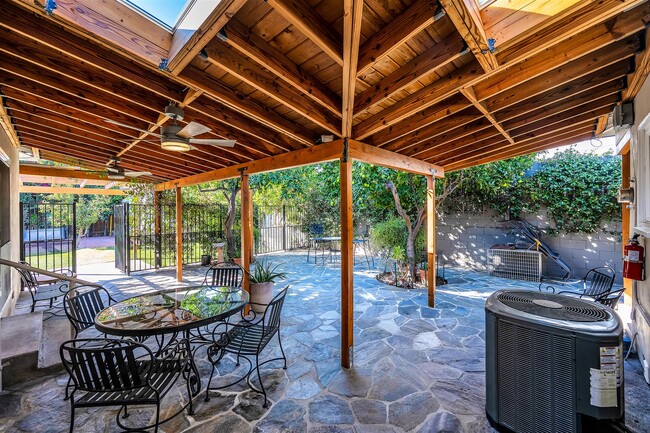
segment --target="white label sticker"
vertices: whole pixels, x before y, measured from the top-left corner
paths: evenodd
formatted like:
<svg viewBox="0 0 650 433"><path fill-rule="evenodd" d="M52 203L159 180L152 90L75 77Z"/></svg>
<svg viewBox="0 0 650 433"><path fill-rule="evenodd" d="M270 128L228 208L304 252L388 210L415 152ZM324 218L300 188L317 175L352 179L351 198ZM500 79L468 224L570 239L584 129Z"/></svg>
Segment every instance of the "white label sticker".
<svg viewBox="0 0 650 433"><path fill-rule="evenodd" d="M639 251L628 251L628 260L631 261L639 261L640 257Z"/></svg>
<svg viewBox="0 0 650 433"><path fill-rule="evenodd" d="M617 407L617 377L616 370L605 370L590 368L590 405L598 407Z"/></svg>

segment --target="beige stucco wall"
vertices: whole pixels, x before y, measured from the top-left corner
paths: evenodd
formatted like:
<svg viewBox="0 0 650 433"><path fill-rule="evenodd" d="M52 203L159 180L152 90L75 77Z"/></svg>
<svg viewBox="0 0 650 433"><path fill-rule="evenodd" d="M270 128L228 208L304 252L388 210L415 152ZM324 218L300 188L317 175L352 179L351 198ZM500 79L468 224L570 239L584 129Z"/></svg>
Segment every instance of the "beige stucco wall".
<svg viewBox="0 0 650 433"><path fill-rule="evenodd" d="M633 331L638 332L637 339L640 358L645 370L646 381L650 376L650 339L650 277L643 281L635 282L633 286L634 297L633 302ZM635 123L629 131L629 136L631 144L631 176L639 180L640 169L639 151L639 144L638 126L650 116L650 79L646 79L645 83L635 99ZM634 186L636 191L635 207L631 213L631 231L630 236L636 232L634 228L644 224L639 219L639 209L642 209L650 203L650 188L647 187L650 183L645 184L637 182ZM642 238L647 258L650 251L650 236L647 232L643 232L646 236ZM646 273L648 273L648 264L650 260L646 260ZM646 152L646 158L650 157L650 152ZM623 142L626 138L621 137ZM649 229L645 226L644 230Z"/></svg>
<svg viewBox="0 0 650 433"><path fill-rule="evenodd" d="M11 211L10 216L11 221L10 242L0 248L0 257L15 261L19 259L19 241L20 237L19 210L19 172L18 149L13 147L5 132L0 127L0 148L4 154L9 157L10 171L10 197L8 203L1 203L2 206L10 206ZM4 317L12 314L19 290L19 279L17 273L4 266L0 266L0 317ZM2 221L1 224L6 224L6 221Z"/></svg>

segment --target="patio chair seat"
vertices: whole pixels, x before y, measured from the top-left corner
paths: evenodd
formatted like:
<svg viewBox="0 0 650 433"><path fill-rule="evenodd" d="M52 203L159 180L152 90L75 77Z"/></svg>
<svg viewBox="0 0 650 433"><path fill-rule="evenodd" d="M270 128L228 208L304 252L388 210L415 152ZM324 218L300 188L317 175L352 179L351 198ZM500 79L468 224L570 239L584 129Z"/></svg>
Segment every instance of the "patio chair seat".
<svg viewBox="0 0 650 433"><path fill-rule="evenodd" d="M573 281L545 280L540 283L539 287L539 291L546 290L554 293L586 299L590 299L605 305L614 304L622 294L622 290L612 291L615 276L615 272L612 268L606 267L600 267L589 270L581 280ZM566 290L556 291L556 290L569 288L572 290ZM619 292L617 297L616 292Z"/></svg>
<svg viewBox="0 0 650 433"><path fill-rule="evenodd" d="M260 324L243 328L235 328L228 331L227 335L223 335L214 343L219 346L222 346L226 352L244 355L256 355L267 345L275 333L274 330L266 329Z"/></svg>

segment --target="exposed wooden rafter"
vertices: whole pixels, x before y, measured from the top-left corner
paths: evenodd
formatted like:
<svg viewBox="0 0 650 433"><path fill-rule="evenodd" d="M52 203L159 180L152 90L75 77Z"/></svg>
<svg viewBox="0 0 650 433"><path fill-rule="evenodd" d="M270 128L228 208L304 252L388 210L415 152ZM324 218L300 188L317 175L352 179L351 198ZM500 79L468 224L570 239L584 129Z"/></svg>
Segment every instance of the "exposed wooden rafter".
<svg viewBox="0 0 650 433"><path fill-rule="evenodd" d="M493 53L494 47L489 43L479 12L477 0L440 0L447 14L467 44L485 72L489 72L498 68L498 63L497 59Z"/></svg>
<svg viewBox="0 0 650 433"><path fill-rule="evenodd" d="M484 102L478 101L472 87L469 86L461 89L461 93L481 112L484 116L510 143L514 144L514 141L509 134L495 118L489 110Z"/></svg>
<svg viewBox="0 0 650 433"><path fill-rule="evenodd" d="M363 0L344 0L344 7L343 68L342 109L342 128L341 133L343 137L350 137L352 130L352 122L354 114L354 105L356 82L356 74L359 57L359 47L361 32L361 28L363 5Z"/></svg>

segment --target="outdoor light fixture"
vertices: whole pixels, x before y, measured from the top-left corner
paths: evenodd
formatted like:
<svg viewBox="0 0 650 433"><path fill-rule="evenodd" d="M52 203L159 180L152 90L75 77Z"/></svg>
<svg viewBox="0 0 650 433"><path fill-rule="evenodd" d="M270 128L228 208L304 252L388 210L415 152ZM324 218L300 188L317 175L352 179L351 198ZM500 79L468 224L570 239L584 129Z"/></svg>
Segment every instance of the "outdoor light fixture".
<svg viewBox="0 0 650 433"><path fill-rule="evenodd" d="M334 140L334 135L320 135L315 141L316 144L320 144L324 143L331 142Z"/></svg>
<svg viewBox="0 0 650 433"><path fill-rule="evenodd" d="M186 152L192 149L187 139L184 139L180 137L174 136L165 136L161 138L161 148L169 151Z"/></svg>

